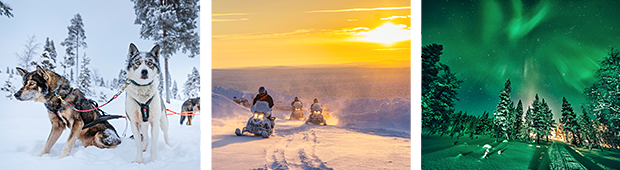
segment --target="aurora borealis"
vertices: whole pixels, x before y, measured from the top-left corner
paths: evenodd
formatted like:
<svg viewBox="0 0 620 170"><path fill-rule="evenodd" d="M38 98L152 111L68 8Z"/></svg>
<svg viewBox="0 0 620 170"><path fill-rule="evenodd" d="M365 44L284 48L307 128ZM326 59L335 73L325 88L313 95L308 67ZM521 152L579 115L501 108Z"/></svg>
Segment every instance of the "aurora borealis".
<svg viewBox="0 0 620 170"><path fill-rule="evenodd" d="M545 99L552 109L556 122L560 115L562 97L566 97L577 113L581 113L581 106L585 101L583 90L594 82L594 74L599 67L599 62L610 52L611 48L620 48L620 0L571 2L565 1L521 1L487 0L483 1L426 0L422 1L422 46L434 43L443 45L444 49L440 62L448 65L460 80L464 80L458 94L460 101L456 102L455 111L466 111L470 114L479 115L484 111L493 112L499 100L499 93L508 78L512 83L511 100L515 102L522 100L525 110L532 102L536 94Z"/></svg>

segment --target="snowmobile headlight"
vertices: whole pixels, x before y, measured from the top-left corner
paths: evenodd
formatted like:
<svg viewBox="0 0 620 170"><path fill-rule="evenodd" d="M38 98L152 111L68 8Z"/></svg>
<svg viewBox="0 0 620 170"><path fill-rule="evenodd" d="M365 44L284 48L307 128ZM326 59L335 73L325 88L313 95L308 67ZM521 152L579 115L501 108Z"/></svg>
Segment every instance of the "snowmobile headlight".
<svg viewBox="0 0 620 170"><path fill-rule="evenodd" d="M265 114L258 114L258 119L263 119L264 115Z"/></svg>
<svg viewBox="0 0 620 170"><path fill-rule="evenodd" d="M254 113L253 119L254 117L254 119L258 118L259 113L258 115L258 113Z"/></svg>
<svg viewBox="0 0 620 170"><path fill-rule="evenodd" d="M299 111L301 109L299 108L295 108L296 111Z"/></svg>

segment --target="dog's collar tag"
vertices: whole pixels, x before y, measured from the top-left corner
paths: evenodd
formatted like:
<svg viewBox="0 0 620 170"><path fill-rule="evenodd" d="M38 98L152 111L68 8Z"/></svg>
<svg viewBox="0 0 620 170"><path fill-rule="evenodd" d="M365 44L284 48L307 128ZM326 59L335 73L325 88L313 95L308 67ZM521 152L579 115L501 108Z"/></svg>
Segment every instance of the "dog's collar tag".
<svg viewBox="0 0 620 170"><path fill-rule="evenodd" d="M149 112L150 109L149 106L154 96L152 97L145 103L141 103L134 99L134 100L140 107L141 112L143 120L143 122L147 122L150 115Z"/></svg>

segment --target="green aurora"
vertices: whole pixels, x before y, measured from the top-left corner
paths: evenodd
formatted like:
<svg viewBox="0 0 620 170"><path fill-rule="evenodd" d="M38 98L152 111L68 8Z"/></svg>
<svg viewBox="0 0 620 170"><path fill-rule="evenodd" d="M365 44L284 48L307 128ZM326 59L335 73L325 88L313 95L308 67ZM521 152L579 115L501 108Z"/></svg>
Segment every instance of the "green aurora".
<svg viewBox="0 0 620 170"><path fill-rule="evenodd" d="M581 113L581 106L585 99L582 93L586 87L591 86L595 79L594 74L599 67L599 62L614 48L620 48L620 0L594 1L523 1L485 0L481 1L425 0L422 4L422 46L434 43L443 45L444 49L440 62L448 65L460 80L464 80L458 94L460 101L456 102L455 111L463 111L475 115L481 115L484 111L493 112L499 100L498 96L506 80L510 79L512 83L511 99L515 104L520 99L523 103L525 112L537 93L549 103L557 121L560 116L562 97L566 97L577 113Z"/></svg>

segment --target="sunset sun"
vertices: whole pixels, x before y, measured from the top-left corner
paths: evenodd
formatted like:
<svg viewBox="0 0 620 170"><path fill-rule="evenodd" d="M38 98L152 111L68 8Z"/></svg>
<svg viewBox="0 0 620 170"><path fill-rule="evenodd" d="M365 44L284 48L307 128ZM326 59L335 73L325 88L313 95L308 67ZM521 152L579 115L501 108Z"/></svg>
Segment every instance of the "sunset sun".
<svg viewBox="0 0 620 170"><path fill-rule="evenodd" d="M367 42L379 43L385 45L392 45L395 43L403 41L410 40L411 31L407 26L402 24L396 25L390 22L387 22L382 25L374 29L367 31L361 32L357 35L361 36L355 39L358 41Z"/></svg>

